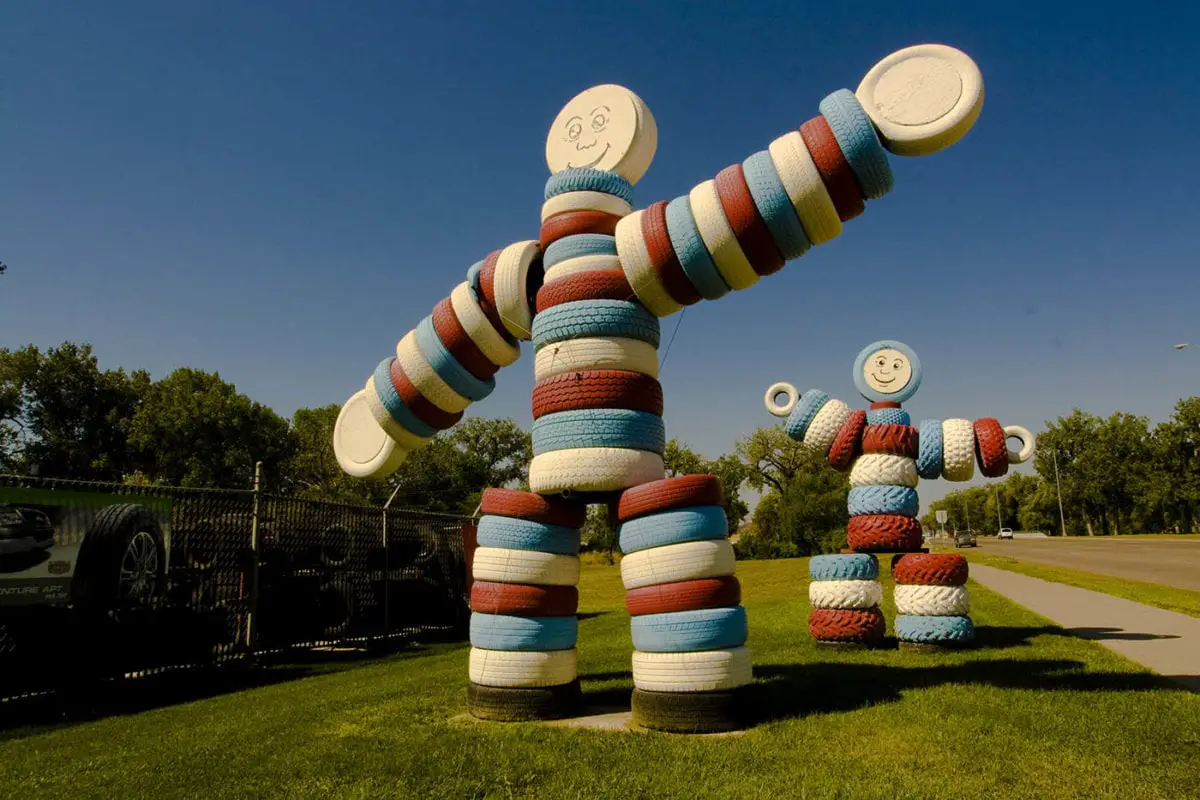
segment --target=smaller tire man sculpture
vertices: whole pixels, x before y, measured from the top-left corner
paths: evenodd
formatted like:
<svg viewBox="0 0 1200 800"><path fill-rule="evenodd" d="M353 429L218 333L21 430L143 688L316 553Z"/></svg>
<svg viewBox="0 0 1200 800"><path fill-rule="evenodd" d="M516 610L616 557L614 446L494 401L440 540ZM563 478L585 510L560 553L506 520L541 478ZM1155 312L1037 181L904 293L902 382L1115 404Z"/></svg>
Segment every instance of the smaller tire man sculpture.
<svg viewBox="0 0 1200 800"><path fill-rule="evenodd" d="M876 553L891 553L897 611L896 634L902 646L931 647L965 645L974 639L966 585L968 566L962 555L928 553L924 548L916 487L920 478L970 481L977 461L985 477L1002 477L1010 465L1032 458L1036 439L1025 427L1001 425L995 418L924 420L915 428L901 405L915 394L923 377L917 353L901 342L884 340L865 347L854 361L853 376L857 390L871 403L869 410L856 410L816 388L800 394L790 383L776 383L768 389L764 400L769 413L786 419L785 430L789 437L826 456L831 467L849 473L847 541L850 553L813 557L810 567L810 632L819 643L865 646L881 643L885 631ZM1019 451L1008 450L1009 438L1022 442Z"/></svg>

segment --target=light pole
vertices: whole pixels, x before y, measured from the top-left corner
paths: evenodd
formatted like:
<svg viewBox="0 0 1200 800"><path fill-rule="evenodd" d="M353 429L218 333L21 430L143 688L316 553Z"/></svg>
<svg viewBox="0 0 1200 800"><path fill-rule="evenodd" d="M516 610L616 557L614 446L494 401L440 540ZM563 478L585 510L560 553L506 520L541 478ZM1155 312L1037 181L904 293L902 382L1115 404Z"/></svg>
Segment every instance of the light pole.
<svg viewBox="0 0 1200 800"><path fill-rule="evenodd" d="M993 484L992 487L994 490L997 512L998 528L998 535L1000 529L1003 528L1000 505L999 488L999 484Z"/></svg>
<svg viewBox="0 0 1200 800"><path fill-rule="evenodd" d="M1065 522L1065 515L1062 502L1059 472L1057 462L1057 449L1052 449L1053 462L1054 466L1057 498L1060 513L1061 531L1061 535L1065 537L1067 533Z"/></svg>

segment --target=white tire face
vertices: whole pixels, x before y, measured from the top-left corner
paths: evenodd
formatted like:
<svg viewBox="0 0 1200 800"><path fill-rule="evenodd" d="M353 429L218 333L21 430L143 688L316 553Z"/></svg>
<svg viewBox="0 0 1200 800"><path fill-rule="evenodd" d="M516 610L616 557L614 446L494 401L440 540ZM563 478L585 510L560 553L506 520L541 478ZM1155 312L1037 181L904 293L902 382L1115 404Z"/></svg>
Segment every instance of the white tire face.
<svg viewBox="0 0 1200 800"><path fill-rule="evenodd" d="M942 422L943 434L943 478L952 481L967 481L973 477L975 461L975 438L974 429L970 420L960 419L949 419Z"/></svg>
<svg viewBox="0 0 1200 800"><path fill-rule="evenodd" d="M662 456L652 452L620 448L596 447L550 451L535 456L529 467L530 491L541 494L557 494L568 490L582 492L621 490L664 478L665 469Z"/></svg>
<svg viewBox="0 0 1200 800"><path fill-rule="evenodd" d="M532 240L515 243L504 248L498 257L494 273L493 286L497 308L502 322L513 337L526 341L531 338L533 311L530 307L526 288L530 265L540 252L539 241Z"/></svg>
<svg viewBox="0 0 1200 800"><path fill-rule="evenodd" d="M965 616L969 614L969 596L966 586L947 586L901 585L895 585L894 598L898 614L922 616Z"/></svg>
<svg viewBox="0 0 1200 800"><path fill-rule="evenodd" d="M859 456L852 466L849 477L850 485L854 487L876 485L904 486L915 489L919 483L915 460L904 456L872 453Z"/></svg>
<svg viewBox="0 0 1200 800"><path fill-rule="evenodd" d="M1036 438L1032 432L1022 426L1010 425L1003 428L1006 438L1006 443L1008 438L1018 438L1022 444L1021 449L1014 451L1006 446L1009 464L1019 464L1029 460L1034 455Z"/></svg>
<svg viewBox="0 0 1200 800"><path fill-rule="evenodd" d="M338 415L333 435L333 449L339 465L348 475L363 478L379 478L388 476L400 467L409 452L399 446L375 419L366 397L366 390L361 390L348 399Z"/></svg>
<svg viewBox="0 0 1200 800"><path fill-rule="evenodd" d="M475 580L536 585L569 586L577 585L580 572L580 562L577 556L566 555L502 548L478 547L475 552L472 567L472 575Z"/></svg>
<svg viewBox="0 0 1200 800"><path fill-rule="evenodd" d="M822 609L868 609L878 607L882 601L882 585L876 580L834 580L832 581L811 581L809 585L809 599L812 607Z"/></svg>
<svg viewBox="0 0 1200 800"><path fill-rule="evenodd" d="M620 563L623 585L628 590L656 584L730 575L735 574L735 555L731 544L726 539L709 541L689 542L642 550L623 557Z"/></svg>
<svg viewBox="0 0 1200 800"><path fill-rule="evenodd" d="M563 278L588 272L622 270L622 265L618 256L610 254L591 254L574 257L557 263L546 271L544 277L544 285Z"/></svg>
<svg viewBox="0 0 1200 800"><path fill-rule="evenodd" d="M402 448L406 450L414 450L424 446L431 439L418 436L402 426L395 420L383 405L374 382L374 375L367 381L364 391L364 396L371 415L379 426Z"/></svg>
<svg viewBox="0 0 1200 800"><path fill-rule="evenodd" d="M632 658L633 681L636 688L646 691L673 692L693 692L727 690L750 683L752 676L752 660L749 648L745 646L723 650L671 653L653 653L634 651Z"/></svg>
<svg viewBox="0 0 1200 800"><path fill-rule="evenodd" d="M440 409L449 413L456 413L464 410L470 405L470 401L453 390L433 369L419 349L414 331L410 331L397 343L396 354L402 368L418 392Z"/></svg>
<svg viewBox="0 0 1200 800"><path fill-rule="evenodd" d="M813 245L818 245L836 238L842 232L842 223L818 170L798 130L793 131L773 141L769 147L769 153L805 231Z"/></svg>
<svg viewBox="0 0 1200 800"><path fill-rule="evenodd" d="M785 382L777 382L769 387L764 396L764 402L768 412L777 417L785 417L789 415L799 400L800 394L793 384ZM777 396L781 394L786 395L785 402L781 404L776 401Z"/></svg>
<svg viewBox="0 0 1200 800"><path fill-rule="evenodd" d="M592 370L627 370L657 378L659 366L657 349L649 343L623 338L596 337L568 340L547 345L536 352L534 370L536 382L563 373Z"/></svg>
<svg viewBox="0 0 1200 800"><path fill-rule="evenodd" d="M451 303L453 311L469 337L492 363L499 367L507 366L515 362L519 356L519 347L503 338L494 328L488 320L471 291L467 282L462 282L451 292Z"/></svg>
<svg viewBox="0 0 1200 800"><path fill-rule="evenodd" d="M541 212L541 223L545 223L547 219L558 214L579 211L597 211L620 217L632 213L632 207L622 198L604 192L592 191L574 191L553 196L543 204Z"/></svg>
<svg viewBox="0 0 1200 800"><path fill-rule="evenodd" d="M803 443L806 447L822 454L827 455L832 444L842 426L851 415L851 410L845 402L837 399L831 399L822 406L805 432Z"/></svg>
<svg viewBox="0 0 1200 800"><path fill-rule="evenodd" d="M471 682L483 686L516 688L554 686L570 683L577 678L577 654L576 649L548 651L504 651L472 648L469 657L469 678Z"/></svg>
<svg viewBox="0 0 1200 800"><path fill-rule="evenodd" d="M689 201L697 227L705 246L726 283L734 290L742 290L757 283L759 278L741 248L723 210L714 180L710 179L694 187L689 194Z"/></svg>
<svg viewBox="0 0 1200 800"><path fill-rule="evenodd" d="M654 269L642 232L644 210L639 210L623 218L617 223L615 234L618 255L627 280L641 303L656 317L667 317L683 308L668 293Z"/></svg>

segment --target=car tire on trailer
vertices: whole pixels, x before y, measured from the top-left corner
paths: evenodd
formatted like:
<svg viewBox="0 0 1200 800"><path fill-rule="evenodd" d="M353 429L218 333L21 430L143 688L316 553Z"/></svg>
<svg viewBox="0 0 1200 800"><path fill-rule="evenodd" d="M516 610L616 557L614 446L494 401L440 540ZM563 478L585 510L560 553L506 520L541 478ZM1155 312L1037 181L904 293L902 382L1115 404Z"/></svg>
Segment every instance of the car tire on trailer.
<svg viewBox="0 0 1200 800"><path fill-rule="evenodd" d="M70 592L72 606L86 613L115 611L130 608L147 608L164 593L166 580L164 538L158 520L150 510L143 506L132 504L116 504L103 509L89 524L80 548Z"/></svg>

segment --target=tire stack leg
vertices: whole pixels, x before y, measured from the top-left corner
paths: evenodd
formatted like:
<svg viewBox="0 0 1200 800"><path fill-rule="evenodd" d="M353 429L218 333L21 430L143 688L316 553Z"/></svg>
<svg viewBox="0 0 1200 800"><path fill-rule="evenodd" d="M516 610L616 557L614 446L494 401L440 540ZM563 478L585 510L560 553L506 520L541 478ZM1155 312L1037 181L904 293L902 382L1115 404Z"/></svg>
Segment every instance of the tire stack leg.
<svg viewBox="0 0 1200 800"><path fill-rule="evenodd" d="M585 505L507 489L488 489L484 494L473 568L468 701L469 713L480 720L519 721L554 719L575 714L582 702L576 660L580 528L585 518Z"/></svg>
<svg viewBox="0 0 1200 800"><path fill-rule="evenodd" d="M737 689L752 680L751 653L746 646L747 622L740 595L719 481L713 476L687 476L656 481L624 492L618 504L620 546L624 555L621 566L634 648L632 709L633 723L647 729L684 733L710 733L740 729L746 724Z"/></svg>
<svg viewBox="0 0 1200 800"><path fill-rule="evenodd" d="M902 647L922 648L962 647L974 640L974 629L969 613L969 600L967 587L968 567L966 559L962 555L913 553L893 556L892 571L895 582L894 595L898 615L895 623L896 633Z"/></svg>
<svg viewBox="0 0 1200 800"><path fill-rule="evenodd" d="M879 568L877 557L872 554L815 555L810 561L810 575L809 596L812 607L809 619L810 633L819 644L855 648L875 646L882 641L885 633L885 621L879 606L882 599L882 585L877 581Z"/></svg>

